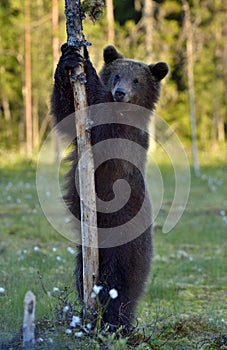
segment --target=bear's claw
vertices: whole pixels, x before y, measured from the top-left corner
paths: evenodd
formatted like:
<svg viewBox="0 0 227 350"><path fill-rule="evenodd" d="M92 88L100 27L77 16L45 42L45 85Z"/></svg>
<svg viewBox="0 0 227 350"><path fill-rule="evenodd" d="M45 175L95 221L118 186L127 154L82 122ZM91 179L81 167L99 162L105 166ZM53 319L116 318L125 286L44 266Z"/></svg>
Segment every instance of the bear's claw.
<svg viewBox="0 0 227 350"><path fill-rule="evenodd" d="M83 57L79 54L78 50L71 46L66 45L68 44L63 44L61 48L62 54L61 60L62 66L62 67L64 70L68 70L73 69L84 64L85 61Z"/></svg>

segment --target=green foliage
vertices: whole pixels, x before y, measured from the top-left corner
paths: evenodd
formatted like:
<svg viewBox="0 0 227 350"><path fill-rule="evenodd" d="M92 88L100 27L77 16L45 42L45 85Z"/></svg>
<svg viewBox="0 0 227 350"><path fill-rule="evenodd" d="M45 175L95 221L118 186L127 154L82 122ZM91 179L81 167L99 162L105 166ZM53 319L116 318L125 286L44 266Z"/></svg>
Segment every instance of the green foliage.
<svg viewBox="0 0 227 350"><path fill-rule="evenodd" d="M87 13L92 20L94 22L102 17L103 13L103 8L104 4L103 1L97 0L84 0L82 3L82 8L85 14Z"/></svg>
<svg viewBox="0 0 227 350"><path fill-rule="evenodd" d="M222 142L227 123L226 84L227 80L226 53L226 36L227 30L225 4L218 0L214 1L208 0L196 1L189 1L193 36L195 96L197 124L197 134L200 146L204 146L210 143ZM150 20L152 27L152 61L164 60L170 64L170 74L163 84L163 90L158 113L174 126L176 131L187 142L191 136L190 127L187 73L186 40L186 34L184 26L184 14L182 2L177 0L169 1L153 1L153 14ZM0 36L1 45L0 52L0 124L1 146L16 147L23 145L25 138L24 98L24 64L24 33L25 25L24 4L23 0L5 0L0 3L0 22L2 30ZM38 126L40 130L45 130L53 78L53 64L52 41L53 34L51 17L52 10L50 1L44 0L37 0L30 3L31 17L30 21L31 37L32 73L31 71L32 85L33 118L38 117ZM145 43L146 34L143 20L144 12L143 2L139 0L114 0L115 28L115 44L126 56L150 62L151 58L147 58ZM108 44L108 24L105 15L94 24L89 18L84 21L84 32L88 41L92 42L92 46L89 50L94 65L100 69L102 62L102 48ZM66 39L65 29L64 0L58 2L59 10L59 28L56 34L59 39L59 47ZM103 3L95 0L82 2L85 11L93 18L99 13Z"/></svg>
<svg viewBox="0 0 227 350"><path fill-rule="evenodd" d="M117 22L119 22L120 26L124 26L124 24L128 21L132 20L136 23L138 22L141 16L141 11L135 8L135 1L133 0L113 0L115 16Z"/></svg>

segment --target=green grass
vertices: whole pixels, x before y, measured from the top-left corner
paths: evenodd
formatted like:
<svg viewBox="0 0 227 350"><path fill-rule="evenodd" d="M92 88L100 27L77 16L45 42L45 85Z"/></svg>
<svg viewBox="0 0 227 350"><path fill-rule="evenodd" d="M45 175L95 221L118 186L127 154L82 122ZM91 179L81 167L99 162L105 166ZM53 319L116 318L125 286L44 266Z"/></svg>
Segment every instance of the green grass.
<svg viewBox="0 0 227 350"><path fill-rule="evenodd" d="M162 233L162 227L167 215L174 192L173 170L162 154L158 154L157 160L164 182L164 193L162 206L158 216L155 220L154 241L154 255L152 271L147 286L145 295L138 308L138 331L129 339L112 335L106 336L96 334L94 338L75 339L70 335L65 334L65 325L57 320L56 309L59 299L52 289L57 286L64 293L61 295L72 302L75 298L73 273L74 269L74 256L68 247L75 249L74 244L57 233L47 221L40 207L36 190L36 162L11 154L0 154L0 285L6 292L0 295L0 340L7 343L21 328L23 317L23 299L27 290L32 290L37 298L36 319L41 321L37 325L44 343L37 348L48 349L86 349L88 346L93 349L183 349L227 349L227 341L224 337L227 333L227 221L227 176L226 155L223 149L222 154L217 152L218 156L209 154L209 159L205 154L201 156L201 177L196 177L192 174L189 198L185 212L173 230L166 234ZM151 194L153 184L149 182ZM148 177L152 169L148 168ZM51 296L47 295L46 291L51 292Z"/></svg>

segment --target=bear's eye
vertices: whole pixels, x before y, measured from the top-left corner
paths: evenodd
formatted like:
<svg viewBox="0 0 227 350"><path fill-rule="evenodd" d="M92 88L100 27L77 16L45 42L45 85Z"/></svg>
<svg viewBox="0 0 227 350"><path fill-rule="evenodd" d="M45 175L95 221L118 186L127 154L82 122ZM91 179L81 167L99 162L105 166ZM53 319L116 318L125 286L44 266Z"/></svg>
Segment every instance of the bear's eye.
<svg viewBox="0 0 227 350"><path fill-rule="evenodd" d="M133 81L133 82L136 86L139 82L137 78L136 77Z"/></svg>
<svg viewBox="0 0 227 350"><path fill-rule="evenodd" d="M119 81L120 77L120 75L118 74L116 74L114 80L114 84L115 84Z"/></svg>

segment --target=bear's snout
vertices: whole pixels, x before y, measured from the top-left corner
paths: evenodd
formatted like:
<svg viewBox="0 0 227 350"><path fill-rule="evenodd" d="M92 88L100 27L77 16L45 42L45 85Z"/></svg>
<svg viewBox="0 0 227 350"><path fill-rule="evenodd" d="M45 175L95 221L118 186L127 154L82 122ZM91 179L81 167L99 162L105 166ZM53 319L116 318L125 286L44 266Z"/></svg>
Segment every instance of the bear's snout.
<svg viewBox="0 0 227 350"><path fill-rule="evenodd" d="M115 101L117 102L121 102L123 101L126 94L125 90L121 88L117 88L114 93L114 97L113 95Z"/></svg>

